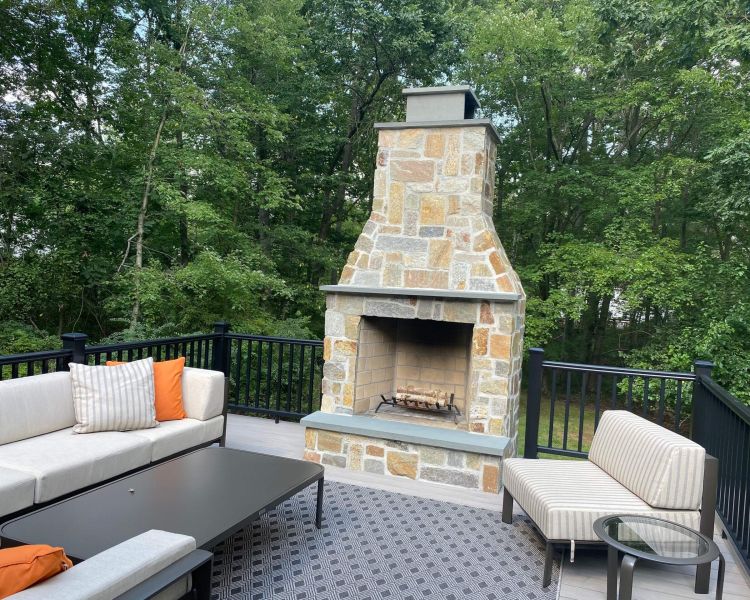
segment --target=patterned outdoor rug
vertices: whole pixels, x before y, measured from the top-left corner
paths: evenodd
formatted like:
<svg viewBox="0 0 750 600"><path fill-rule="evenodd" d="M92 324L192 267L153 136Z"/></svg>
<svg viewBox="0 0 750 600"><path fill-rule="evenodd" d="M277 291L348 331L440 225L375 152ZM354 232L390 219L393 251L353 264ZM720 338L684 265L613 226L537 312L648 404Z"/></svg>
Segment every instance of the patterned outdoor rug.
<svg viewBox="0 0 750 600"><path fill-rule="evenodd" d="M427 598L435 600L552 599L556 597L559 568L555 565L552 585L544 591L541 586L544 552L543 545L526 520L516 515L513 525L502 524L499 513L334 482L326 482L323 529L314 528L315 486L310 487L215 549L213 599L346 600L415 600Z"/></svg>

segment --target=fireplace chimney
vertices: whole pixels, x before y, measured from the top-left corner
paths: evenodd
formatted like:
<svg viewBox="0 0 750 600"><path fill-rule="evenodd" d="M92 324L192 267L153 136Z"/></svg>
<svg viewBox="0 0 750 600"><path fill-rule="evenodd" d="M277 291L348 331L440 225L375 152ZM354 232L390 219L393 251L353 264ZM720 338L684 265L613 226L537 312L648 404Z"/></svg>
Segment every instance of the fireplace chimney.
<svg viewBox="0 0 750 600"><path fill-rule="evenodd" d="M474 118L480 102L468 86L405 89L406 121L374 124L379 134L372 211L344 267L337 285L321 286L328 296L325 323L323 397L320 415L308 419L308 459L359 469L381 469L393 475L405 475L403 465L390 464L390 455L400 454L398 460L417 461L406 469L406 476L497 491L502 457L514 455L516 446L525 301L525 293L496 233L493 216L496 147L500 137L489 119ZM391 412L388 419L402 419L427 431L405 451L391 453L388 435L381 412L375 413L381 402L403 394L426 398L452 398L462 418L440 423ZM429 435L436 427L453 428L455 435L484 440L489 445L478 464L468 452L457 462L480 470L458 478L452 469L422 466L423 449L441 445ZM315 436L329 426L339 432L356 425L359 435L367 438L368 422L374 423L369 447L379 447L363 462L358 442L327 445ZM338 429L342 415L357 417Z"/></svg>

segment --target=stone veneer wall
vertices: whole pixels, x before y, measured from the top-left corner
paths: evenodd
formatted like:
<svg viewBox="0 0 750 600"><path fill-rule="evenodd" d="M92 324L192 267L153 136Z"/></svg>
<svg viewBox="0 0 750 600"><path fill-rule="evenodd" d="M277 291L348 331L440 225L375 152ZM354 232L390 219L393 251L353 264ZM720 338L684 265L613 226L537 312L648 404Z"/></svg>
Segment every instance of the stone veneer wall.
<svg viewBox="0 0 750 600"><path fill-rule="evenodd" d="M501 481L501 458L493 456L448 450L434 447L410 444L307 428L305 459L322 464L362 471L446 484L493 493L499 493Z"/></svg>

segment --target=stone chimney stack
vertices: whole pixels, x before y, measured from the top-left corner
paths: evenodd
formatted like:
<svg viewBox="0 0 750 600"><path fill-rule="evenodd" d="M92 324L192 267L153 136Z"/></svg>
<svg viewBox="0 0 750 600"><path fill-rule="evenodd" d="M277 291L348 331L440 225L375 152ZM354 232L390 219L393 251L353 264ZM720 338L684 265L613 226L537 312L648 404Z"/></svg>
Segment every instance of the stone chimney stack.
<svg viewBox="0 0 750 600"><path fill-rule="evenodd" d="M492 224L497 131L489 120L473 118L480 104L469 86L404 89L407 103L406 121L375 124L379 134L372 212L344 266L338 285L322 286L328 297L325 322L323 395L321 411L304 419L308 433L306 458L324 463L499 492L502 458L514 455L516 446L525 301L523 289ZM414 396L441 399L443 405L450 399L458 411L447 413L411 410L395 400ZM466 448L456 462L463 470L457 474L455 465L444 465L436 448ZM409 444L402 444L407 425ZM393 398L394 406L382 402Z"/></svg>

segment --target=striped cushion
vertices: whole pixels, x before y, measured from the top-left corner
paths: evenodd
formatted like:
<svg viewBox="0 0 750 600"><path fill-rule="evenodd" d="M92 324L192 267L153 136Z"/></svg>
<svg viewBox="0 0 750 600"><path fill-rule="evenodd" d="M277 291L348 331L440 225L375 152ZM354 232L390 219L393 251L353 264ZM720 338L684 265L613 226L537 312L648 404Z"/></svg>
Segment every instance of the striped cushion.
<svg viewBox="0 0 750 600"><path fill-rule="evenodd" d="M665 519L694 528L699 528L700 513L696 511L677 511L654 509L591 462L587 461L548 460L541 459L535 460L516 458L503 461L504 486L549 540L559 540L598 541L593 529L593 523L599 517L615 514L643 514Z"/></svg>
<svg viewBox="0 0 750 600"><path fill-rule="evenodd" d="M700 506L702 492L705 452L701 446L677 434L627 411L608 410L603 414L592 442L588 459L650 505L659 508L697 510Z"/></svg>
<svg viewBox="0 0 750 600"><path fill-rule="evenodd" d="M89 433L101 431L124 431L154 427L159 424L155 419L153 366L152 357L115 367L93 366L71 363L70 367L73 401L77 424L73 428L74 433Z"/></svg>

